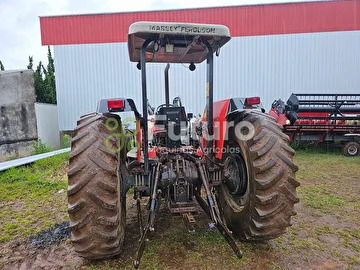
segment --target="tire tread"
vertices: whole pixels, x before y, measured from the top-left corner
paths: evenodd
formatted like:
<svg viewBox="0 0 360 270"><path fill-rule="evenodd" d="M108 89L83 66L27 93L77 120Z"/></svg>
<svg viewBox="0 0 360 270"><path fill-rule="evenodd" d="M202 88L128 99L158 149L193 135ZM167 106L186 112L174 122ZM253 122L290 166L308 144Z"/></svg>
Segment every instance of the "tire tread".
<svg viewBox="0 0 360 270"><path fill-rule="evenodd" d="M234 134L230 134L230 138L235 141L229 144L232 145L236 142L241 150L248 169L249 185L248 195L244 198L245 203L242 207L238 206L227 191L225 186L219 189L219 201L227 223L229 227L239 239L247 241L262 241L272 239L280 236L285 232L287 227L291 226L291 217L296 214L294 208L295 203L299 202L296 189L300 184L294 176L299 167L293 162L293 157L295 152L289 145L289 137L282 132L282 126L276 123L275 119L265 114L254 111L239 119L252 123L254 126L254 137L247 141L242 141L235 139Z"/></svg>
<svg viewBox="0 0 360 270"><path fill-rule="evenodd" d="M109 117L115 117L119 123L119 128L113 131L115 133L120 133L120 118L115 115L109 115L92 113L79 119L77 127L74 129L75 135L72 140L68 176L68 210L70 221L71 238L74 248L78 255L87 259L100 259L114 257L120 253L123 245L126 217L124 203L120 198L119 180L120 172L118 169L120 164L119 155L108 150L105 145L105 140L109 135L104 129L106 128L105 123ZM118 148L119 142L117 139L113 138L108 141L110 147Z"/></svg>

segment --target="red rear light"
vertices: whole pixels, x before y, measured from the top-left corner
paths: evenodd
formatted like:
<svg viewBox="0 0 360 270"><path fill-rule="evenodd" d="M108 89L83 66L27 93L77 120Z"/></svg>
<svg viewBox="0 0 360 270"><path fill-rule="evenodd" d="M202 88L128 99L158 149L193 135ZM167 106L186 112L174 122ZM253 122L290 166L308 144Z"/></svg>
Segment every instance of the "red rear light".
<svg viewBox="0 0 360 270"><path fill-rule="evenodd" d="M108 109L124 109L124 100L122 99L118 99L120 100L108 100L107 103L108 105Z"/></svg>
<svg viewBox="0 0 360 270"><path fill-rule="evenodd" d="M245 106L248 106L260 104L260 97L249 97L251 98L246 98L245 101Z"/></svg>

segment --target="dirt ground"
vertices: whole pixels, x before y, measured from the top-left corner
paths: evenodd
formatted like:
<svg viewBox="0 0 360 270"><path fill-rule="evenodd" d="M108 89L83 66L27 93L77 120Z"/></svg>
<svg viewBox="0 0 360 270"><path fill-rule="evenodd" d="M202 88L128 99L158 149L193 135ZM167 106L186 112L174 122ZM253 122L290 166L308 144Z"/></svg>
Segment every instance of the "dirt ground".
<svg viewBox="0 0 360 270"><path fill-rule="evenodd" d="M239 243L244 253L243 259L236 258L227 243L216 229L209 229L209 220L201 211L196 218L195 233L189 233L181 217L171 216L164 208L158 212L155 230L150 236L141 262L140 269L349 269L360 269L360 199L359 170L350 169L340 178L333 174L326 174L327 169L323 168L324 172L323 176L316 179L305 179L300 175L301 188L299 190L300 203L296 205L297 215L293 219L293 226L289 228L286 234L276 239L261 243ZM19 238L6 242L0 242L0 269L131 269L138 243L139 231L136 221L136 208L129 194L127 206L127 222L126 233L123 251L121 256L110 260L91 262L84 260L76 255L69 239L53 245L44 249L37 249L30 246L28 238ZM300 169L304 170L308 169L306 162L300 164Z"/></svg>

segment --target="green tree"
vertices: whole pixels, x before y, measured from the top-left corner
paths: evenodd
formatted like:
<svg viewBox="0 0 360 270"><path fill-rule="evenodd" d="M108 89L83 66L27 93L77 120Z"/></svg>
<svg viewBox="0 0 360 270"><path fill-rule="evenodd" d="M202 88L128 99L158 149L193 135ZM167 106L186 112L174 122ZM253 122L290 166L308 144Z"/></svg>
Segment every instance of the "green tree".
<svg viewBox="0 0 360 270"><path fill-rule="evenodd" d="M51 53L50 47L48 45L48 63L46 69L41 60L39 63L34 72L34 78L36 97L36 101L44 103L57 104L56 95L55 75L55 71L54 60ZM29 63L27 67L29 69L33 69L33 56L29 57Z"/></svg>
<svg viewBox="0 0 360 270"><path fill-rule="evenodd" d="M3 65L2 61L0 61L0 71L4 71L5 69Z"/></svg>
<svg viewBox="0 0 360 270"><path fill-rule="evenodd" d="M54 60L51 53L50 47L48 45L48 53L47 58L48 56L48 62L47 69L44 68L44 66L42 67L45 75L45 80L46 90L50 100L51 100L52 105L57 103L56 98L56 92L55 75L55 71Z"/></svg>
<svg viewBox="0 0 360 270"><path fill-rule="evenodd" d="M33 56L29 56L29 63L27 67L27 69L32 69L33 67Z"/></svg>
<svg viewBox="0 0 360 270"><path fill-rule="evenodd" d="M40 61L34 72L34 82L35 86L36 100L37 102L48 103L50 102L47 102L45 84L44 86L44 81L42 69L42 62Z"/></svg>

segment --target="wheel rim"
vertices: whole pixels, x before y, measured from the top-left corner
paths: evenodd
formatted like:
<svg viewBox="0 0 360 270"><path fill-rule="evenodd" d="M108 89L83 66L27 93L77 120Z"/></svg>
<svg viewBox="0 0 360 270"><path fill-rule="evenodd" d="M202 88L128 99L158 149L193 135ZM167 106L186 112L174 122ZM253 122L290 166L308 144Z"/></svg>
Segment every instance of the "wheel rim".
<svg viewBox="0 0 360 270"><path fill-rule="evenodd" d="M351 155L356 155L358 151L358 148L356 146L352 145L348 148L348 154Z"/></svg>
<svg viewBox="0 0 360 270"><path fill-rule="evenodd" d="M244 206L244 195L246 194L248 187L248 178L247 173L246 164L243 158L239 155L232 155L226 158L225 165L225 172L226 178L224 181L224 186L233 202L240 206Z"/></svg>

